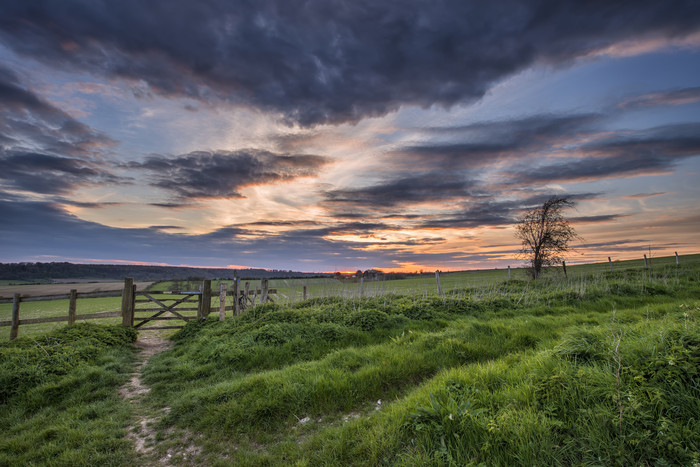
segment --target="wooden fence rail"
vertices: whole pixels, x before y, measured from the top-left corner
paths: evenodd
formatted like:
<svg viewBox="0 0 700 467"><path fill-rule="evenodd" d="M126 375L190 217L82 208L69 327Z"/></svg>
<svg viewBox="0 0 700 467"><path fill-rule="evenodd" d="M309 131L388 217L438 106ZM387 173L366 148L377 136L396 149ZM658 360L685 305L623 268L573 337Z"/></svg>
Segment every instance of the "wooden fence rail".
<svg viewBox="0 0 700 467"><path fill-rule="evenodd" d="M0 298L0 303L12 303L12 319L8 320L0 321L0 327L4 327L11 326L10 335L10 340L14 339L18 336L19 326L24 325L66 321L70 325L74 324L76 320L100 319L121 316L122 312L118 311L85 314L77 315L76 308L78 298L92 298L119 297L123 293L118 291L104 292L96 292L80 293L73 289L69 294L65 294L42 296L23 296L19 293L15 293L12 299L4 298ZM69 300L67 314L63 316L59 316L39 318L20 319L20 304L23 302L28 302L62 300Z"/></svg>

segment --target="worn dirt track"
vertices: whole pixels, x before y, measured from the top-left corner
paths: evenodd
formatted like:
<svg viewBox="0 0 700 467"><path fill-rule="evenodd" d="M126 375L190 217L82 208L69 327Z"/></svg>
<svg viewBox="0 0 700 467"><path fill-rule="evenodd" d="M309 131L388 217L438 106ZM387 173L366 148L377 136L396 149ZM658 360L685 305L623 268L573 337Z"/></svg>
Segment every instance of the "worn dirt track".
<svg viewBox="0 0 700 467"><path fill-rule="evenodd" d="M135 451L140 456L139 465L197 465L193 461L202 450L195 441L196 437L186 430L176 430L172 427L160 433L176 443L158 450L158 421L169 412L169 407L155 408L144 402L144 397L151 389L142 382L143 370L148 361L154 356L169 349L173 342L162 337L162 331L140 331L135 346L139 349L135 366L130 380L119 391L120 396L130 403L133 411L133 419L132 424L127 433L127 438L133 443Z"/></svg>
<svg viewBox="0 0 700 467"><path fill-rule="evenodd" d="M135 417L134 423L127 434L127 438L131 440L137 453L146 456L151 456L153 452L153 443L155 442L156 432L152 427L153 423L157 421L156 417L147 415L140 399L151 390L142 381L143 368L151 357L170 348L172 342L160 336L158 332L150 332L141 332L135 344L139 351L137 355L138 359L131 378L128 383L119 389L119 394L133 406Z"/></svg>

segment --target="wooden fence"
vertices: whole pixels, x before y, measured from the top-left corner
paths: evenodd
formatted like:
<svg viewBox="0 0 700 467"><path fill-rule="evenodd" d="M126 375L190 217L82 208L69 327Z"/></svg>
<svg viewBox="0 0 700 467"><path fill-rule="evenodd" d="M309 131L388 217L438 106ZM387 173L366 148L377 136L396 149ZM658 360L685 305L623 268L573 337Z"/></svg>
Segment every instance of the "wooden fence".
<svg viewBox="0 0 700 467"><path fill-rule="evenodd" d="M122 317L122 325L142 330L182 328L184 325L143 327L151 321L174 320L189 321L195 319L204 319L212 312L212 297L211 280L204 280L198 291L168 291L151 290L139 291L131 278L125 278L123 291L116 291L79 293L74 289L68 294L33 296L24 296L16 292L12 298L0 298L0 303L12 303L12 320L0 321L0 327L10 326L10 340L15 339L18 335L20 325L26 325L57 322L67 322L70 326L78 320L98 319ZM260 288L251 288L247 281L241 288L238 280L234 280L232 290L228 291L225 282L220 282L219 293L219 319L223 321L228 310L237 315L247 308L255 305L259 298L260 303L273 301L272 296L278 291L268 288L268 279L262 279ZM67 315L51 317L20 319L20 303L28 302L62 300L69 299ZM121 309L117 311L83 314L76 314L78 299L109 297L122 297ZM232 306L226 306L227 297L232 297ZM196 315L186 314L196 310Z"/></svg>

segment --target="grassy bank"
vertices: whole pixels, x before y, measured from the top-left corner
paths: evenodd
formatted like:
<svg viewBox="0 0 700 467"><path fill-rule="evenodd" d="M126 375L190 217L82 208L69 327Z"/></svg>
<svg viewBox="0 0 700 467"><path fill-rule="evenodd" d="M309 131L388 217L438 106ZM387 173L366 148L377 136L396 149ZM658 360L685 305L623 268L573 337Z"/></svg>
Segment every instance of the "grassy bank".
<svg viewBox="0 0 700 467"><path fill-rule="evenodd" d="M133 354L131 344L136 338L135 331L119 326L107 326L79 324L36 337L22 337L10 343L0 344L0 432L4 433L0 440L0 465L129 465L133 462L132 446L124 437L131 415L127 406L117 395L117 390L125 381L132 368Z"/></svg>

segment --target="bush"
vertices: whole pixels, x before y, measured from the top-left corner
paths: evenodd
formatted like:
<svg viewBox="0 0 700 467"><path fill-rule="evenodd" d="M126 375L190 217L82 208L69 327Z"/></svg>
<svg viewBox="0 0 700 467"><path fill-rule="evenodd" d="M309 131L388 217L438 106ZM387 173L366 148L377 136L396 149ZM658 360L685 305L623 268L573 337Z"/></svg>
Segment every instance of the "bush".
<svg viewBox="0 0 700 467"><path fill-rule="evenodd" d="M346 320L346 324L348 325L364 331L370 331L378 328L385 324L388 319L388 315L381 311L374 309L368 309L355 312L349 315Z"/></svg>

